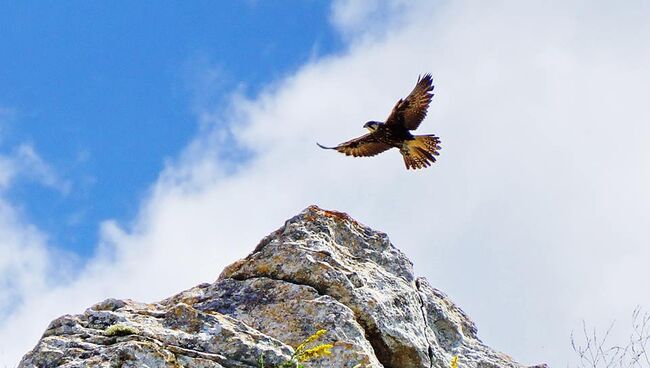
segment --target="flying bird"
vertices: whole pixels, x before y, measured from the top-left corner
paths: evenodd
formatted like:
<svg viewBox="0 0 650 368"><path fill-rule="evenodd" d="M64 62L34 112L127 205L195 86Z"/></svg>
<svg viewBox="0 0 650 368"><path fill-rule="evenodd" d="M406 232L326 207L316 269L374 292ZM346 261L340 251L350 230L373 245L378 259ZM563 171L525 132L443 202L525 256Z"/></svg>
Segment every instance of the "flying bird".
<svg viewBox="0 0 650 368"><path fill-rule="evenodd" d="M428 167L435 161L438 155L440 139L433 134L425 135L412 135L410 131L416 130L425 117L433 95L432 77L429 73L423 77L419 77L415 87L407 97L398 101L385 122L369 121L363 126L371 132L333 147L327 147L317 143L318 146L324 149L334 149L348 156L358 157L365 156L373 156L392 148L398 148L403 157L407 169L418 169Z"/></svg>

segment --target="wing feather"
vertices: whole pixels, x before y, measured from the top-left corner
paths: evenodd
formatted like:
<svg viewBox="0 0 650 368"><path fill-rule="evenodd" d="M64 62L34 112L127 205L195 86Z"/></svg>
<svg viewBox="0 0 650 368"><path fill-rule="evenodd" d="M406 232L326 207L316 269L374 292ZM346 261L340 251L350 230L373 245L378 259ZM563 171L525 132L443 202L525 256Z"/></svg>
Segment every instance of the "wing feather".
<svg viewBox="0 0 650 368"><path fill-rule="evenodd" d="M409 95L404 99L400 99L394 107L391 113L387 119L385 124L394 125L403 125L407 130L416 130L426 116L428 108L433 96L432 92L434 88L432 82L432 78L430 74L426 74L421 78L419 77L415 87Z"/></svg>
<svg viewBox="0 0 650 368"><path fill-rule="evenodd" d="M340 144L334 147L329 147L323 146L317 143L319 147L326 149L334 149L348 156L359 157L365 157L374 156L391 148L391 146L381 142L376 139L376 135L373 132Z"/></svg>

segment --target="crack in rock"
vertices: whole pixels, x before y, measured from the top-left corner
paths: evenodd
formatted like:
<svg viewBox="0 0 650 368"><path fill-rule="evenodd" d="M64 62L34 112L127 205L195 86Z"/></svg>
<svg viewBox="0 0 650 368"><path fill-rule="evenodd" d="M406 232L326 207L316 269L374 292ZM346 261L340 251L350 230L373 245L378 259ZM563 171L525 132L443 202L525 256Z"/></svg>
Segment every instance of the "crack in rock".
<svg viewBox="0 0 650 368"><path fill-rule="evenodd" d="M421 294L420 285L420 279L415 279L415 285L418 295L420 301L420 305L422 316L424 321L423 334L427 340L429 360L429 368L433 368L434 358L433 347L430 342L428 330L428 321L426 313L425 305L424 300Z"/></svg>

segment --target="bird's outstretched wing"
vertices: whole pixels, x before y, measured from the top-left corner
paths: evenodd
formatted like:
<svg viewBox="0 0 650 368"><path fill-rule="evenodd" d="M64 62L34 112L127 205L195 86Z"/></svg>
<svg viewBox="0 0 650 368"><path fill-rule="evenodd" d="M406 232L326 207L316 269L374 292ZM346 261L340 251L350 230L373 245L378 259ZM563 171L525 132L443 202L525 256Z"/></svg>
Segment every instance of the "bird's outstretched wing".
<svg viewBox="0 0 650 368"><path fill-rule="evenodd" d="M318 146L324 149L334 149L348 156L352 156L356 157L363 156L374 156L391 148L391 146L376 140L374 133L370 133L340 144L334 147L327 147L317 143Z"/></svg>
<svg viewBox="0 0 650 368"><path fill-rule="evenodd" d="M401 125L410 130L415 130L420 124L426 116L429 105L433 96L432 92L434 88L432 84L432 78L430 74L426 74L423 78L418 77L418 81L412 92L404 99L400 99L395 106L386 121L386 125Z"/></svg>

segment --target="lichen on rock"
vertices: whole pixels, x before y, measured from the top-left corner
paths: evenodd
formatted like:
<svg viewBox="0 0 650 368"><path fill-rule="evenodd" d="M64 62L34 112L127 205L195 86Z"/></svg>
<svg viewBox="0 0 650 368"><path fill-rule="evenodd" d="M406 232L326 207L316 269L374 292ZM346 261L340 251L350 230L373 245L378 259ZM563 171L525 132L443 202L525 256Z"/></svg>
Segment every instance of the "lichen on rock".
<svg viewBox="0 0 650 368"><path fill-rule="evenodd" d="M260 355L264 357L265 367L272 367L290 359L298 345L318 330L325 330L322 337L332 344L327 353L303 364L307 367L375 367L396 368L449 367L453 357L458 356L458 367L523 367L506 355L490 349L478 339L476 326L445 294L430 286L427 280L415 277L411 261L390 242L386 234L370 229L342 213L311 206L261 241L251 254L225 268L215 283L196 286L157 303L148 304L112 299L96 304L81 315L61 317L52 322L35 348L24 357L18 367L226 367L258 367ZM112 326L125 326L116 334L104 333Z"/></svg>

